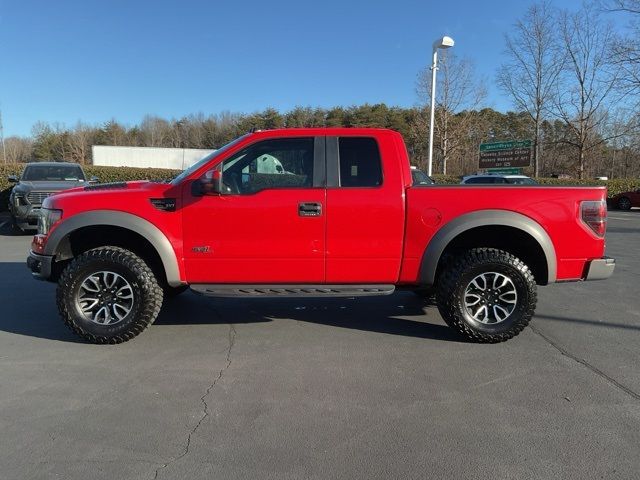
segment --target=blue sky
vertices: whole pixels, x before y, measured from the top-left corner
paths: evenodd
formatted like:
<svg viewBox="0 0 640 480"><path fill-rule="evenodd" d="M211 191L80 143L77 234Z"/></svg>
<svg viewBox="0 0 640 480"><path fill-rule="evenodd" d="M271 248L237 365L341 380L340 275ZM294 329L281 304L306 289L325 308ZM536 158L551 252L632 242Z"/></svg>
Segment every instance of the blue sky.
<svg viewBox="0 0 640 480"><path fill-rule="evenodd" d="M485 78L489 91L488 105L503 111L511 107L509 101L493 86L496 67L502 62L503 36L531 2L522 0L376 1L234 1L40 0L0 0L0 102L6 135L28 135L36 121L57 122L71 127L79 120L92 124L115 119L132 126L148 114L171 118L194 113L251 112L271 106L284 111L299 105L324 107L384 102L390 105L411 106L417 103L415 88L416 75L429 61L432 40L445 33L456 39L455 53L473 59L479 76ZM559 8L576 8L579 0L554 0Z"/></svg>

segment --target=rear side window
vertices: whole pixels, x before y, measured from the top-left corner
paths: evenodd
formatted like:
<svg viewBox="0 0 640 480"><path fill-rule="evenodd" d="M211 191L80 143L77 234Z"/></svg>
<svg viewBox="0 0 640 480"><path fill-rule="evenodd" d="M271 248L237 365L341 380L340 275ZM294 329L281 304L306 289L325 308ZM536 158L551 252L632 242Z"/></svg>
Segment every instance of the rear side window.
<svg viewBox="0 0 640 480"><path fill-rule="evenodd" d="M340 182L340 187L376 187L382 185L382 173L381 158L377 142L374 138L366 137L341 137L339 140L339 160Z"/></svg>

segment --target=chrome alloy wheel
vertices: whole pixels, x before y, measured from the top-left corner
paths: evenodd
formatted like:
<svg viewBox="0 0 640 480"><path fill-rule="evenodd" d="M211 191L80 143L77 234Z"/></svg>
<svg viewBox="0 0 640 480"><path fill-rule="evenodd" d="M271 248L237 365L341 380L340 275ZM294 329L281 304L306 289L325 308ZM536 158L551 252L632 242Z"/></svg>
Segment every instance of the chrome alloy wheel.
<svg viewBox="0 0 640 480"><path fill-rule="evenodd" d="M512 314L516 307L518 298L516 288L512 280L503 274L495 272L486 272L477 276L467 285L464 295L464 305L467 312L474 320L483 324L495 324L503 322Z"/></svg>
<svg viewBox="0 0 640 480"><path fill-rule="evenodd" d="M132 287L126 279L117 273L108 271L99 271L87 276L82 283L76 297L76 304L87 320L100 325L114 325L123 320L130 312L134 304L134 296Z"/></svg>

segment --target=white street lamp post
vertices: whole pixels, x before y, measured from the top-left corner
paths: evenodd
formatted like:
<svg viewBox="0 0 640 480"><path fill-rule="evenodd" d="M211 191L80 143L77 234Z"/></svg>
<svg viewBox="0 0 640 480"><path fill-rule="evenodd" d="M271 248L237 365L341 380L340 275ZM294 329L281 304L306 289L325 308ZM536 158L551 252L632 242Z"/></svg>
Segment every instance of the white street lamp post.
<svg viewBox="0 0 640 480"><path fill-rule="evenodd" d="M434 128L435 103L436 79L436 73L438 69L437 64L438 49L445 49L454 46L454 41L451 37L443 36L443 37L433 42L433 57L431 69L432 71L431 94L430 117L429 142L428 161L428 175L432 176L433 150Z"/></svg>

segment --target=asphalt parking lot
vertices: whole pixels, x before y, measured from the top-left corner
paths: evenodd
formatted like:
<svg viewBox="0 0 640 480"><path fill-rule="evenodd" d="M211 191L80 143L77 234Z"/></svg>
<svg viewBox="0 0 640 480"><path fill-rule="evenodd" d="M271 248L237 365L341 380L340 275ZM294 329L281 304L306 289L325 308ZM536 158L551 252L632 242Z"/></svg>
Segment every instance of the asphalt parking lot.
<svg viewBox="0 0 640 480"><path fill-rule="evenodd" d="M325 300L207 299L188 293L167 302L156 324L135 340L118 346L96 346L80 342L58 319L54 301L54 285L33 280L24 263L31 237L11 235L6 228L0 230L0 479L149 479L450 478L638 478L640 459L640 210L610 213L607 254L617 258L617 270L609 281L552 285L540 289L536 319L519 337L498 346L465 343L444 325L436 309L407 291L388 297Z"/></svg>

